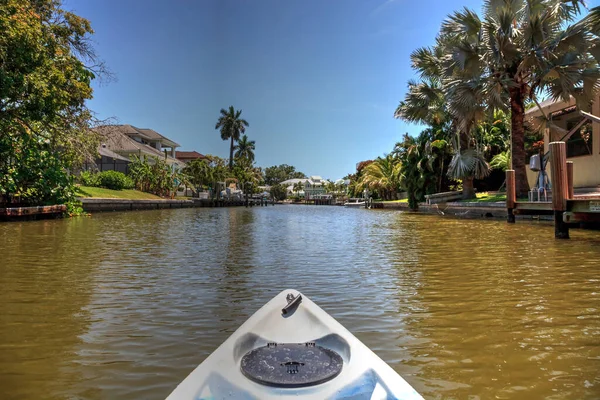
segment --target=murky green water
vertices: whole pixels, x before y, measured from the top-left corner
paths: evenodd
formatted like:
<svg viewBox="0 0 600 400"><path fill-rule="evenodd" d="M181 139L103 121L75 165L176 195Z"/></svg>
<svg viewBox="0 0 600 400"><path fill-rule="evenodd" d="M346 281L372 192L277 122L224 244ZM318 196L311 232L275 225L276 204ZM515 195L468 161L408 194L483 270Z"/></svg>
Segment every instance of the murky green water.
<svg viewBox="0 0 600 400"><path fill-rule="evenodd" d="M389 211L352 210L336 207L281 206L265 208L194 209L105 214L67 220L0 224L0 399L68 398L85 399L163 399L199 363L257 309L281 290L290 287L303 291L368 345L420 392L429 399L591 399L600 398L600 232L572 230L570 242L554 240L552 225L451 219Z"/></svg>

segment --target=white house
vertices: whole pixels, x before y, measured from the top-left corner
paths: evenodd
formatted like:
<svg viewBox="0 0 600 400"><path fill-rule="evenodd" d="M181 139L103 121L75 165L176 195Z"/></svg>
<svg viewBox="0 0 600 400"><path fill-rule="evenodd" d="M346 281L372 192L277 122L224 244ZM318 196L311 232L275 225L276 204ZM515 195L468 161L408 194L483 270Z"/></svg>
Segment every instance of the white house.
<svg viewBox="0 0 600 400"><path fill-rule="evenodd" d="M322 195L326 194L326 186L329 182L321 177L319 176L311 176L308 178L299 178L291 179L281 182L280 184L286 187L287 193L289 195L297 195L301 197L311 198L315 196ZM293 187L299 182L302 183L303 190L296 192Z"/></svg>

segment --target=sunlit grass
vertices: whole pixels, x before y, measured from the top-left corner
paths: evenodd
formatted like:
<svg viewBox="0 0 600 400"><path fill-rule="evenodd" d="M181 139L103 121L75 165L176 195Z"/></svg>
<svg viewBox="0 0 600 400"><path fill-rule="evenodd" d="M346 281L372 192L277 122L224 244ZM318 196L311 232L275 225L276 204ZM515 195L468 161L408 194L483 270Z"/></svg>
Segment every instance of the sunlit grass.
<svg viewBox="0 0 600 400"><path fill-rule="evenodd" d="M151 200L162 199L162 198L153 194L143 192L135 190L114 190L103 188L95 187L79 186L76 193L79 197L88 198L120 199L139 200Z"/></svg>
<svg viewBox="0 0 600 400"><path fill-rule="evenodd" d="M506 200L506 194L504 193L490 194L487 192L476 193L476 197L475 199L471 199L465 200L463 201L472 202L479 202L483 203L488 202L505 202Z"/></svg>

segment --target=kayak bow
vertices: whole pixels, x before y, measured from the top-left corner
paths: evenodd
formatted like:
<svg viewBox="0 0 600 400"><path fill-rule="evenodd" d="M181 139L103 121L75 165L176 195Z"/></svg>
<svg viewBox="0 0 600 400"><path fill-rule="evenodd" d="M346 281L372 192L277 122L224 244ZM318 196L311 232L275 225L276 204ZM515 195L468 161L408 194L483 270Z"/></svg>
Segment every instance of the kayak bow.
<svg viewBox="0 0 600 400"><path fill-rule="evenodd" d="M422 398L405 380L339 323L309 299L294 290L285 290L266 304L242 325L180 384L166 400L263 399L274 399L284 397L312 399L403 399L414 400Z"/></svg>

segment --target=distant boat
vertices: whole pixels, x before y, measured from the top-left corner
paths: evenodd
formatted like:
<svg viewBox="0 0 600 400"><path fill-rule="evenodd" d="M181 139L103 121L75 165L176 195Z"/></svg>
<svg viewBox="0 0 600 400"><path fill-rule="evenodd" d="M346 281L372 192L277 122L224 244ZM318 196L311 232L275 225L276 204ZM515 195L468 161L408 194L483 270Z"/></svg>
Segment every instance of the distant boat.
<svg viewBox="0 0 600 400"><path fill-rule="evenodd" d="M345 207L350 207L354 208L365 207L366 203L367 202L363 199L359 198L354 198L356 199L349 199L349 201L345 203L344 204Z"/></svg>

